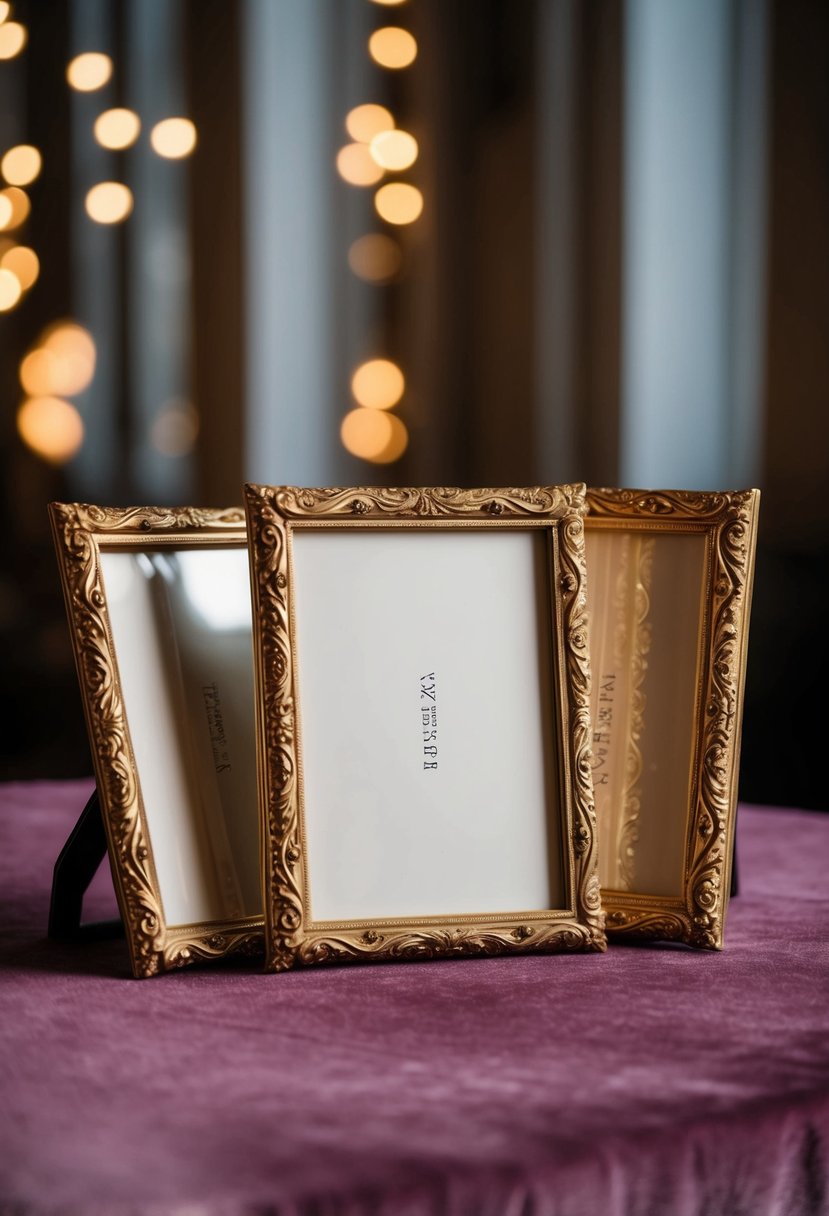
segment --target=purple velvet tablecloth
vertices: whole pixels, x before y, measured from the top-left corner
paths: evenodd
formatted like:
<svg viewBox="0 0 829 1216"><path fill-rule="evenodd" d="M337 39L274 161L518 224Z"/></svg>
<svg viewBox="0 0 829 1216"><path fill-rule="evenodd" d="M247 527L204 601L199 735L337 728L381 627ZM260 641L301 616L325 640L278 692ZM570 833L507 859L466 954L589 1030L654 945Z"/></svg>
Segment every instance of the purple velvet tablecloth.
<svg viewBox="0 0 829 1216"><path fill-rule="evenodd" d="M745 807L739 825L741 894L731 905L723 954L703 954L676 948L612 948L605 956L548 957L324 969L262 977L252 963L191 971L140 982L129 979L124 942L59 947L44 940L52 863L91 786L77 783L0 786L0 1017L0 1212L228 1216L239 1213L411 1213L577 1216L749 1216L829 1213L829 816ZM105 915L113 900L104 873L88 901L91 916Z"/></svg>

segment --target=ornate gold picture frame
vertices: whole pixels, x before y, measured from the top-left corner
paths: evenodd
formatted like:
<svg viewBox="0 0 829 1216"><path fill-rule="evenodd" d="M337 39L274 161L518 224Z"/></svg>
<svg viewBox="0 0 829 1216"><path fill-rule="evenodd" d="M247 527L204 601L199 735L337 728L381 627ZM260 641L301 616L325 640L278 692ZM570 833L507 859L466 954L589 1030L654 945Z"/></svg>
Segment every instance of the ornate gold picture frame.
<svg viewBox="0 0 829 1216"><path fill-rule="evenodd" d="M712 949L721 948L731 878L744 681L759 497L758 490L727 493L590 489L587 494L586 545L588 573L589 636L592 670L592 768L600 842L600 874L608 933L614 938L676 941Z"/></svg>
<svg viewBox="0 0 829 1216"><path fill-rule="evenodd" d="M266 968L277 971L303 964L605 948L589 764L589 689L584 584L584 486L507 489L304 489L250 485L245 490L250 547L257 704L257 751L264 836Z"/></svg>
<svg viewBox="0 0 829 1216"><path fill-rule="evenodd" d="M236 952L261 952L263 934L255 770L251 629L246 533L243 510L137 508L114 509L78 504L51 504L50 512L116 891L135 976L141 977Z"/></svg>

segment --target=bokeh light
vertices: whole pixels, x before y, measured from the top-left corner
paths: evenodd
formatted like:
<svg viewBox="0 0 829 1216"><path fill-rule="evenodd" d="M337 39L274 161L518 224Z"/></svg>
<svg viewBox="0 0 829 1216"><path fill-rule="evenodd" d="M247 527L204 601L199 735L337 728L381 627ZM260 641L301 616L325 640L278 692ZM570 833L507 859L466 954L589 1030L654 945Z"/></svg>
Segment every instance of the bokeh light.
<svg viewBox="0 0 829 1216"><path fill-rule="evenodd" d="M0 0L0 24L6 21L11 11L11 3L7 0Z"/></svg>
<svg viewBox="0 0 829 1216"><path fill-rule="evenodd" d="M359 407L347 413L341 424L341 439L346 450L356 457L375 463L391 463L402 455L408 443L408 432L399 418L381 411Z"/></svg>
<svg viewBox="0 0 829 1216"><path fill-rule="evenodd" d="M109 56L100 52L86 52L77 56L69 63L66 74L69 85L79 91L87 92L94 91L104 86L112 78L113 64Z"/></svg>
<svg viewBox="0 0 829 1216"><path fill-rule="evenodd" d="M388 7L396 7L406 2L406 0L373 0L374 3Z"/></svg>
<svg viewBox="0 0 829 1216"><path fill-rule="evenodd" d="M405 389L405 378L399 366L390 360L382 359L374 359L365 362L358 367L352 375L351 386L353 395L358 404L364 407L376 410L386 410L392 408L400 401Z"/></svg>
<svg viewBox="0 0 829 1216"><path fill-rule="evenodd" d="M348 253L348 262L353 273L363 280L374 283L383 283L392 280L398 273L402 264L402 252L399 245L393 238L380 234L368 234L355 240L350 247Z"/></svg>
<svg viewBox="0 0 829 1216"><path fill-rule="evenodd" d="M29 289L34 284L38 277L40 267L39 260L34 250L25 246L13 246L0 256L0 268L9 270L16 276L24 291Z"/></svg>
<svg viewBox="0 0 829 1216"><path fill-rule="evenodd" d="M382 105L367 103L353 108L346 117L345 126L348 133L356 142L368 144L379 133L393 129L395 124L392 113Z"/></svg>
<svg viewBox="0 0 829 1216"><path fill-rule="evenodd" d="M133 207L133 194L126 185L116 182L102 182L92 187L87 193L85 203L87 214L96 222L103 224L112 224L120 222L128 217Z"/></svg>
<svg viewBox="0 0 829 1216"><path fill-rule="evenodd" d="M190 155L196 146L197 136L195 125L189 119L181 117L171 117L156 124L152 130L150 140L153 149L161 156L167 159L180 159Z"/></svg>
<svg viewBox="0 0 829 1216"><path fill-rule="evenodd" d="M62 381L65 386L58 395L73 396L81 392L89 385L95 372L96 360L96 348L92 336L86 328L74 321L58 321L48 327L41 336L41 345L60 360Z"/></svg>
<svg viewBox="0 0 829 1216"><path fill-rule="evenodd" d="M409 168L416 161L418 154L418 145L416 139L410 134L402 130L387 130L378 134L371 140L370 151L373 159L386 170L399 171Z"/></svg>
<svg viewBox="0 0 829 1216"><path fill-rule="evenodd" d="M392 436L391 416L379 411L358 407L347 414L341 423L341 439L346 449L353 455L366 460L375 460L384 450L391 440Z"/></svg>
<svg viewBox="0 0 829 1216"><path fill-rule="evenodd" d="M151 443L156 450L163 455L171 457L180 457L189 454L193 449L199 428L199 420L197 412L191 403L182 399L173 399L162 407L153 422L150 434Z"/></svg>
<svg viewBox="0 0 829 1216"><path fill-rule="evenodd" d="M18 187L11 186L0 191L0 230L11 230L20 227L26 220L31 210L31 206L27 193ZM1 200L5 200L6 206Z"/></svg>
<svg viewBox="0 0 829 1216"><path fill-rule="evenodd" d="M100 114L94 122L94 134L97 141L102 147L113 150L119 150L131 146L139 136L141 128L140 119L136 113L126 108L113 108Z"/></svg>
<svg viewBox="0 0 829 1216"><path fill-rule="evenodd" d="M28 399L20 406L17 417L17 427L19 436L30 449L43 459L54 464L61 464L73 457L83 443L84 431L83 423L78 411L72 404L57 397L37 397Z"/></svg>
<svg viewBox="0 0 829 1216"><path fill-rule="evenodd" d="M367 145L355 142L342 147L337 155L336 162L337 169L341 177L351 185L360 186L367 186L375 184L383 177L384 171L373 158Z"/></svg>
<svg viewBox="0 0 829 1216"><path fill-rule="evenodd" d="M7 151L0 162L0 170L8 183L15 186L24 186L35 180L40 172L42 165L41 153L33 145L17 145Z"/></svg>
<svg viewBox="0 0 829 1216"><path fill-rule="evenodd" d="M16 305L22 294L22 286L19 280L12 270L5 268L0 268L0 311L8 311Z"/></svg>
<svg viewBox="0 0 829 1216"><path fill-rule="evenodd" d="M71 397L83 392L91 381L95 371L96 351L94 342L89 332L82 326L72 321L59 321L50 326L41 334L37 344L21 361L19 375L22 388L30 397Z"/></svg>
<svg viewBox="0 0 829 1216"><path fill-rule="evenodd" d="M402 456L408 445L408 431L401 419L393 415L384 415L391 424L391 434L388 442L380 454L373 459L375 463L387 464L396 461Z"/></svg>
<svg viewBox="0 0 829 1216"><path fill-rule="evenodd" d="M372 59L381 66L393 70L398 70L409 66L417 56L417 42L410 32L399 27L387 26L373 32L369 39L368 48Z"/></svg>
<svg viewBox="0 0 829 1216"><path fill-rule="evenodd" d="M0 60L7 60L13 58L22 51L26 44L28 35L25 27L19 23L4 21L0 26Z"/></svg>
<svg viewBox="0 0 829 1216"><path fill-rule="evenodd" d="M418 219L423 209L423 197L419 189L407 183L394 182L381 187L375 194L375 207L381 218L392 224L403 225L411 223Z"/></svg>

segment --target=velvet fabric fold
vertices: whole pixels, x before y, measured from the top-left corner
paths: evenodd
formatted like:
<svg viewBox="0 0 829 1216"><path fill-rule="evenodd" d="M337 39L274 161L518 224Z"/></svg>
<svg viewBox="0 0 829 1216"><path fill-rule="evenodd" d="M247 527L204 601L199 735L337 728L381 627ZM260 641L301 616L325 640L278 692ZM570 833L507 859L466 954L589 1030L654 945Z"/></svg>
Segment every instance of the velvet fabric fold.
<svg viewBox="0 0 829 1216"><path fill-rule="evenodd" d="M387 1214L558 1216L823 1216L829 1204L829 816L743 806L738 821L741 893L732 901L721 955L667 947L611 947L607 954L313 969L265 977L251 961L186 971L142 982L131 980L123 941L58 946L45 940L51 866L91 787L86 782L0 786L0 1213L95 1213L160 1216L355 1216ZM89 918L114 914L111 884L105 866L86 902Z"/></svg>

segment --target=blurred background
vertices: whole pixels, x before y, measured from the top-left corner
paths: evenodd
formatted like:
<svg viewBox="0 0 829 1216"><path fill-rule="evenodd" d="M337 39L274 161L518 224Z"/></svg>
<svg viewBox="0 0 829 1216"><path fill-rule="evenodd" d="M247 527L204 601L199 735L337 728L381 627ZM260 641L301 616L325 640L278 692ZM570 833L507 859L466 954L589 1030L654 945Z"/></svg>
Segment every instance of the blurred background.
<svg viewBox="0 0 829 1216"><path fill-rule="evenodd" d="M825 807L829 518L829 6L817 0L19 0L0 3L0 462L3 513L0 606L4 719L0 775L19 778L89 774L91 767L46 513L48 500L229 506L240 502L240 483L517 485L572 480L619 486L762 489L761 530L749 664L741 796L754 801Z"/></svg>

